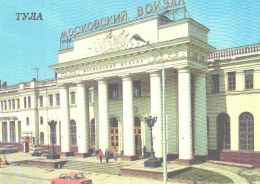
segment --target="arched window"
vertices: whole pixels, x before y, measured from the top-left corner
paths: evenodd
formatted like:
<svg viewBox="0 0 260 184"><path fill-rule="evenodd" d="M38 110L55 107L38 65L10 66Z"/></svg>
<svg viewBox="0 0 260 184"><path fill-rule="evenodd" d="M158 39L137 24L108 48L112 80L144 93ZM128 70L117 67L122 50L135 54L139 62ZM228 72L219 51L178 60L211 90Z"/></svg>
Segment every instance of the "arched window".
<svg viewBox="0 0 260 184"><path fill-rule="evenodd" d="M43 122L43 117L41 115L40 119L40 123L42 126Z"/></svg>
<svg viewBox="0 0 260 184"><path fill-rule="evenodd" d="M222 113L218 115L217 120L218 131L217 132L218 144L218 148L219 150L226 149L230 149L230 119L229 115L225 113Z"/></svg>
<svg viewBox="0 0 260 184"><path fill-rule="evenodd" d="M90 125L90 144L91 146L95 146L95 119L92 119Z"/></svg>
<svg viewBox="0 0 260 184"><path fill-rule="evenodd" d="M43 145L44 143L44 133L42 131L40 134L40 144Z"/></svg>
<svg viewBox="0 0 260 184"><path fill-rule="evenodd" d="M239 144L240 150L254 150L254 119L252 114L248 112L243 112L239 117Z"/></svg>
<svg viewBox="0 0 260 184"><path fill-rule="evenodd" d="M26 120L26 125L29 126L29 117L27 117Z"/></svg>
<svg viewBox="0 0 260 184"><path fill-rule="evenodd" d="M70 122L70 126L71 140L71 144L73 145L77 145L77 137L76 124L75 120L71 120Z"/></svg>

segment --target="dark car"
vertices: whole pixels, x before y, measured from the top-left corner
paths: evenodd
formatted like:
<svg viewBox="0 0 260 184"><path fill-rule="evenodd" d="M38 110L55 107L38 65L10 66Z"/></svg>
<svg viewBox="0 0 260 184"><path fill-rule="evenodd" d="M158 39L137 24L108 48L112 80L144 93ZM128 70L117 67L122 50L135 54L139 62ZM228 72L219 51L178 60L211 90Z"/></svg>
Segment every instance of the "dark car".
<svg viewBox="0 0 260 184"><path fill-rule="evenodd" d="M19 149L18 148L13 146L14 145L6 145L1 148L0 149L0 153L2 154L11 153L18 152Z"/></svg>

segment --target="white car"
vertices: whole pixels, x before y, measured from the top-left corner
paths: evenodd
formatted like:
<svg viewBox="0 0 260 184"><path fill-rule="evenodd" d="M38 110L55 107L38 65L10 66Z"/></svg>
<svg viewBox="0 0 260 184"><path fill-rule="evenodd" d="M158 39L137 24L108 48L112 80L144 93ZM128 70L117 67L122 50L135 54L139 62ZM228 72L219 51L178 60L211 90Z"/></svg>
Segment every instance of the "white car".
<svg viewBox="0 0 260 184"><path fill-rule="evenodd" d="M40 156L48 153L50 151L46 150L45 150L41 147L35 147L37 148L33 148L28 152L33 156Z"/></svg>

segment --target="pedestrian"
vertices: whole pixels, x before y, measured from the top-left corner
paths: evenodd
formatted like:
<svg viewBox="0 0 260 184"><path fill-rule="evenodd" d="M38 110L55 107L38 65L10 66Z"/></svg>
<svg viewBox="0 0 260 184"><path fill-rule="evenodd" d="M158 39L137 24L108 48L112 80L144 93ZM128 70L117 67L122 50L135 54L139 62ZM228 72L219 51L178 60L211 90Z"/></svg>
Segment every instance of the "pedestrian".
<svg viewBox="0 0 260 184"><path fill-rule="evenodd" d="M7 160L5 154L3 157L3 162L2 160L3 164L4 165L9 165L8 161Z"/></svg>
<svg viewBox="0 0 260 184"><path fill-rule="evenodd" d="M106 163L110 162L109 161L109 159L110 151L109 153L108 149L106 149L105 154Z"/></svg>
<svg viewBox="0 0 260 184"><path fill-rule="evenodd" d="M119 157L119 153L116 151L118 150L115 151L113 156L116 164L117 164L118 159Z"/></svg>
<svg viewBox="0 0 260 184"><path fill-rule="evenodd" d="M102 164L103 151L102 153L101 149L99 149L98 155L100 159L100 163Z"/></svg>
<svg viewBox="0 0 260 184"><path fill-rule="evenodd" d="M146 157L146 148L147 147L143 146L143 155L145 159Z"/></svg>

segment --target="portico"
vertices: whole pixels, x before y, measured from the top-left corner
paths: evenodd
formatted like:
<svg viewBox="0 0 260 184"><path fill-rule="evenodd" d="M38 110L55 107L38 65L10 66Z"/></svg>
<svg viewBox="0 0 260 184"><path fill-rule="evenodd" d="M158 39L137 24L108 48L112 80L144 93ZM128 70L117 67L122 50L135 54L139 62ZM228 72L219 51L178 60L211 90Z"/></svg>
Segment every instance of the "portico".
<svg viewBox="0 0 260 184"><path fill-rule="evenodd" d="M158 15L141 20L137 20L135 24L131 22L117 27L84 36L73 38L74 48L58 51L59 59L59 64L50 67L57 73L57 82L60 88L62 118L61 123L61 150L65 153L71 153L70 132L69 125L70 115L68 103L69 99L69 86L76 86L77 110L77 135L78 155L87 156L90 148L89 123L94 117L97 125L95 131L98 138L95 149L118 151L131 160L136 159L137 152L145 145L149 151L149 131L144 122L145 115L152 114L158 118L154 128L154 150L157 158L163 158L162 123L162 89L161 64L164 59L166 75L166 100L167 146L167 154L172 155L178 155L180 161L189 161L193 159L195 154L199 158L208 156L207 139L207 131L205 98L206 94L205 74L207 70L206 57L213 48L205 43L208 29L191 19L186 19L164 25L154 26L152 30L157 30L161 35L160 40L152 31L146 39L165 56L166 60L149 46L141 42L131 39L131 35L139 31L135 25L145 26L158 22ZM169 32L174 32L179 26L191 26L194 30L199 29L204 33L197 37L191 32L184 32L177 37L163 37ZM142 132L140 128L142 144L137 146L135 126L135 117L140 117ZM94 88L94 99L93 108L90 108L86 88ZM86 47L86 40L89 40L89 49L95 45L99 52L95 52L91 49L84 52L81 48ZM141 29L140 35L146 36L146 29ZM193 139L195 139L194 144L195 148L193 151ZM78 57L74 58L76 53Z"/></svg>

